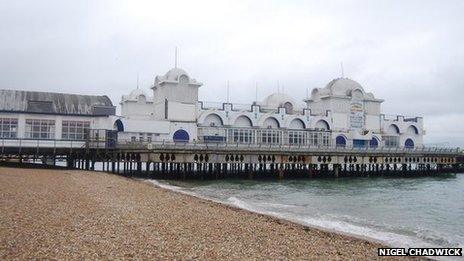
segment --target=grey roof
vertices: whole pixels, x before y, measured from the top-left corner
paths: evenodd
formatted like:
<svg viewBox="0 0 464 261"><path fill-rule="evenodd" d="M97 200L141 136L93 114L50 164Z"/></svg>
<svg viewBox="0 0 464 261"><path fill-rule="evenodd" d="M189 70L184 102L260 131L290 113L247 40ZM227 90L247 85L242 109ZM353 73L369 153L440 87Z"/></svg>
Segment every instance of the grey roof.
<svg viewBox="0 0 464 261"><path fill-rule="evenodd" d="M60 93L43 92L12 90L0 90L0 111L37 113L48 114L79 115L115 115L115 108L110 99L106 96L81 95Z"/></svg>

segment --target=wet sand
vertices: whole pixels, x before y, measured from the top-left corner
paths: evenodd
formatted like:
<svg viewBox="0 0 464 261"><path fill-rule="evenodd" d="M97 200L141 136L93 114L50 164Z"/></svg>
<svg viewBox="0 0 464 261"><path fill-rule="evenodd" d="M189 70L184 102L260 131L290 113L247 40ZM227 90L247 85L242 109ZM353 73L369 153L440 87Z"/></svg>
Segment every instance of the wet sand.
<svg viewBox="0 0 464 261"><path fill-rule="evenodd" d="M380 244L352 237L305 227L301 225L271 217L250 212L232 207L159 188L145 182L126 178L110 174L75 170L22 169L0 167L0 256L1 260L22 259L198 259L204 260L273 259L309 260L307 259L358 260L387 259L377 257L377 249Z"/></svg>

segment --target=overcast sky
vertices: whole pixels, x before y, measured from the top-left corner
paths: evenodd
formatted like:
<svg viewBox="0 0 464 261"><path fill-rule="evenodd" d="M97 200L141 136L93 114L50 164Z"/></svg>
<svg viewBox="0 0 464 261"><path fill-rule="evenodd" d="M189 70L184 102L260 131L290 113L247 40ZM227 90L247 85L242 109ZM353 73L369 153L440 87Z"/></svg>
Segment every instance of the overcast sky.
<svg viewBox="0 0 464 261"><path fill-rule="evenodd" d="M217 102L226 100L226 81L230 81L230 98L232 102L249 103L255 99L255 83L259 84L258 99L277 91L279 84L284 91L299 100L305 97L307 88L324 87L330 80L341 76L340 61L344 64L345 76L359 82L366 90L385 100L382 106L384 114L423 115L427 133L425 143L449 142L450 146L464 146L464 107L462 102L464 94L464 1L283 1L113 1L26 1L0 1L0 88L109 95L114 104L118 104L121 96L136 88L137 72L140 79L140 87L148 91L156 75L161 75L174 66L174 48L178 45L179 54L178 65L204 84L200 89L200 100Z"/></svg>

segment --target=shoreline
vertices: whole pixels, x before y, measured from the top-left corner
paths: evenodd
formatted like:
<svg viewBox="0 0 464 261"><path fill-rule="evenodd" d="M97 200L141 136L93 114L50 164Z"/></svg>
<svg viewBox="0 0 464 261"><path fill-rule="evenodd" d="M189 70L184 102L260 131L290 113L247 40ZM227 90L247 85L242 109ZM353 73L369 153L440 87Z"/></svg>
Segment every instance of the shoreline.
<svg viewBox="0 0 464 261"><path fill-rule="evenodd" d="M155 187L166 190L170 192L177 193L213 203L225 207L230 208L234 210L244 211L253 214L274 218L277 220L282 221L289 222L293 224L302 226L302 229L314 229L319 230L323 232L336 234L373 243L382 245L384 247L394 247L385 242L372 237L364 236L357 234L346 232L315 225L305 223L296 219L290 219L269 213L252 210L246 208L242 208L232 203L224 202L185 191L181 189L183 187L180 187L168 184L161 184L158 180L142 179L137 178L134 180L147 183Z"/></svg>
<svg viewBox="0 0 464 261"><path fill-rule="evenodd" d="M0 189L2 196L0 207L0 256L4 259L45 258L71 259L90 258L104 259L125 258L224 259L274 259L278 258L293 259L386 259L377 256L377 248L385 246L384 244L345 234L312 227L285 219L249 210L157 186L148 180L131 179L108 173L74 170L24 169L0 167ZM389 259L400 259L397 257L385 257Z"/></svg>

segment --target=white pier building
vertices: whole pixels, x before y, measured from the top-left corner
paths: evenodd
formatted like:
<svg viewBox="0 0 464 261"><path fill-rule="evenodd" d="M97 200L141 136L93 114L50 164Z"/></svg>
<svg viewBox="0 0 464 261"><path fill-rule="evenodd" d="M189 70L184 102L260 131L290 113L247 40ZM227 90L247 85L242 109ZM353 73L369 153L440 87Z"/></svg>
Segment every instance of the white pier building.
<svg viewBox="0 0 464 261"><path fill-rule="evenodd" d="M415 148L423 146L423 121L421 117L405 117L400 115L387 117L381 113L381 104L384 100L376 98L372 93L368 92L357 82L347 78L339 78L331 81L323 88L313 89L309 98L304 101L307 106L299 107L294 98L280 92L270 95L260 102L253 102L248 105L228 103L207 103L198 100L198 89L203 85L180 68L173 68L164 75L155 77L151 95L140 89L133 90L129 95L121 97L121 118L114 127L119 129L119 140L127 142L148 142L152 141L179 142L206 142L272 145L283 145L329 147L362 147Z"/></svg>
<svg viewBox="0 0 464 261"><path fill-rule="evenodd" d="M206 88L181 68L173 68L164 75L156 77L150 93L137 88L120 100L121 116L115 115L115 107L108 97L84 95L8 90L0 90L0 136L4 145L20 139L23 144L40 141L40 145L57 146L57 142L67 147L71 143L82 145L88 138L111 142L125 143L178 142L250 144L260 146L346 147L374 148L378 147L397 148L419 148L423 146L423 121L421 117L407 117L401 116L387 117L381 113L381 105L383 101L364 89L360 84L347 78L339 78L331 81L323 88L313 89L309 98L298 103L289 95L278 93L270 95L260 102L253 102L248 105L228 103L210 103L199 101L198 88Z"/></svg>

